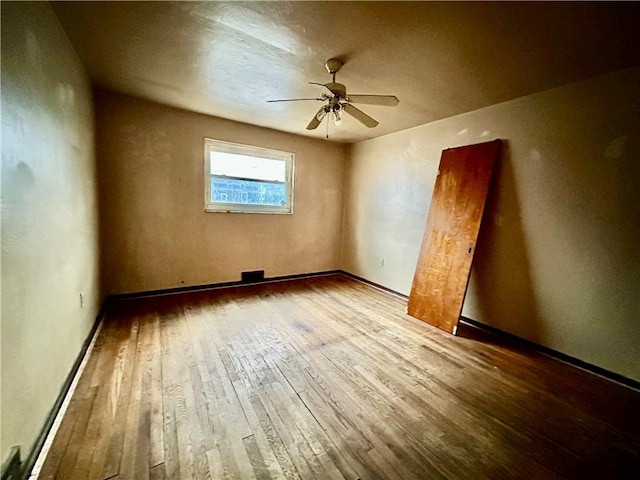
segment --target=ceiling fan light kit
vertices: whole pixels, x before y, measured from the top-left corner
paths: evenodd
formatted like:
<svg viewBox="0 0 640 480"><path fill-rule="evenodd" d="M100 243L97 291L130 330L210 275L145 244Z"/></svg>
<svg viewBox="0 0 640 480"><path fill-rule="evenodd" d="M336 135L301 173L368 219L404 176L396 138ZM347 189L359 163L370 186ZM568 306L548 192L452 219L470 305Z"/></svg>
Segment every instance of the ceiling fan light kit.
<svg viewBox="0 0 640 480"><path fill-rule="evenodd" d="M329 93L322 92L320 98L310 98L271 100L267 102L308 101L318 101L327 102L317 112L306 127L307 131L316 129L327 115L330 115L335 125L340 126L342 118L342 113L345 112L369 128L373 128L378 125L377 121L353 105L353 103L360 103L373 105L390 106L396 106L399 102L398 98L393 95L370 95L360 94L348 95L345 84L337 83L335 78L337 73L343 65L342 61L336 58L330 58L325 62L325 67L332 76L332 81L328 83L323 84L315 82L308 82L313 85L318 85L327 89Z"/></svg>

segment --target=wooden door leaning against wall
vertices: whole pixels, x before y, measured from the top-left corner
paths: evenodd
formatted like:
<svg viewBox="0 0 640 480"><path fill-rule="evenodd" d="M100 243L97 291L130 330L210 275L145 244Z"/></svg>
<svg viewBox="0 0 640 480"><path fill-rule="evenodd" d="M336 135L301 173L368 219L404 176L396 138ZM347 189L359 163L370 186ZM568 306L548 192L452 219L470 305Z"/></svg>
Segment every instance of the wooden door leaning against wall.
<svg viewBox="0 0 640 480"><path fill-rule="evenodd" d="M443 150L418 261L408 304L408 314L453 334L456 332L470 275L472 262L486 199L494 166L501 150L501 140Z"/></svg>

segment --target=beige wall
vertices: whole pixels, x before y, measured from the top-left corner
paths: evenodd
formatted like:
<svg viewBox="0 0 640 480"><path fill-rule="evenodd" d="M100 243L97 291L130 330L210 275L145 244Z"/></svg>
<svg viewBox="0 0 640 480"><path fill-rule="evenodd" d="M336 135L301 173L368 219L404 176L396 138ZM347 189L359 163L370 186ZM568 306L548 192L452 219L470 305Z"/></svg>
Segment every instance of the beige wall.
<svg viewBox="0 0 640 480"><path fill-rule="evenodd" d="M352 146L348 163L344 146L192 113L111 93L97 93L99 170L96 174L93 109L89 81L47 4L2 2L2 314L1 335L2 405L1 460L5 460L12 445L20 445L26 454L34 442L92 325L102 299L98 263L101 255L104 293L122 293L239 280L241 271L263 269L268 277L341 268L398 291L409 293L441 149L497 138L506 140L506 152L497 172L462 314L640 381L640 274L640 188L640 69L625 71L541 93ZM296 156L295 214L291 215L216 214L203 212L203 140L204 136L294 152ZM102 252L98 247L98 229L102 237ZM102 208L98 223L98 191Z"/></svg>
<svg viewBox="0 0 640 480"><path fill-rule="evenodd" d="M98 278L97 212L94 147L94 125L90 84L84 71L47 3L2 2L2 235L1 402L1 460L5 461L12 445L21 446L23 458L29 451L42 427L96 317L101 299ZM80 307L79 294L85 294L84 308Z"/></svg>
<svg viewBox="0 0 640 480"><path fill-rule="evenodd" d="M96 92L96 105L98 129L97 142L100 169L101 227L104 240L103 274L108 293L124 293L239 280L242 271L263 270L268 277L339 269L340 234L342 218L342 196L346 147L335 144L189 112L113 93ZM204 213L203 141L205 137L295 152L295 186L294 213L289 215Z"/></svg>
<svg viewBox="0 0 640 480"><path fill-rule="evenodd" d="M497 171L477 249L472 277L462 315L485 323L636 380L640 380L640 249L640 69L632 69L551 90L355 145L351 148L346 180L342 262L343 269L403 293L409 293L442 149L501 138L506 141L506 150ZM384 268L377 267L379 258L385 258Z"/></svg>

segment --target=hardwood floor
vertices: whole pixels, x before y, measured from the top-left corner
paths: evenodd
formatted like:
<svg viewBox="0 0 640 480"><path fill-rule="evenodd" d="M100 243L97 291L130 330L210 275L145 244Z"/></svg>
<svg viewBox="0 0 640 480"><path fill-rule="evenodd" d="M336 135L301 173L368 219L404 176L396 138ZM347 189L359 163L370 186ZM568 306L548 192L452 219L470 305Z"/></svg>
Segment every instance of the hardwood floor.
<svg viewBox="0 0 640 480"><path fill-rule="evenodd" d="M406 315L406 301L341 275L115 302L108 310L103 327L41 471L40 478L80 479L293 478L399 479L608 478L640 478L640 393L461 324L457 338Z"/></svg>

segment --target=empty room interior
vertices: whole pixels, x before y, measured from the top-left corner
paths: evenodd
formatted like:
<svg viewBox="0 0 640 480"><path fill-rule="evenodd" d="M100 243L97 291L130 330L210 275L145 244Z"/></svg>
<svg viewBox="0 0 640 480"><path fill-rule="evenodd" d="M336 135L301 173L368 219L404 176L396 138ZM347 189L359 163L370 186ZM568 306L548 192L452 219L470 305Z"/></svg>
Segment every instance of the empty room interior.
<svg viewBox="0 0 640 480"><path fill-rule="evenodd" d="M1 304L1 479L318 478L375 479L640 478L640 2L13 2L1 1L2 135Z"/></svg>

